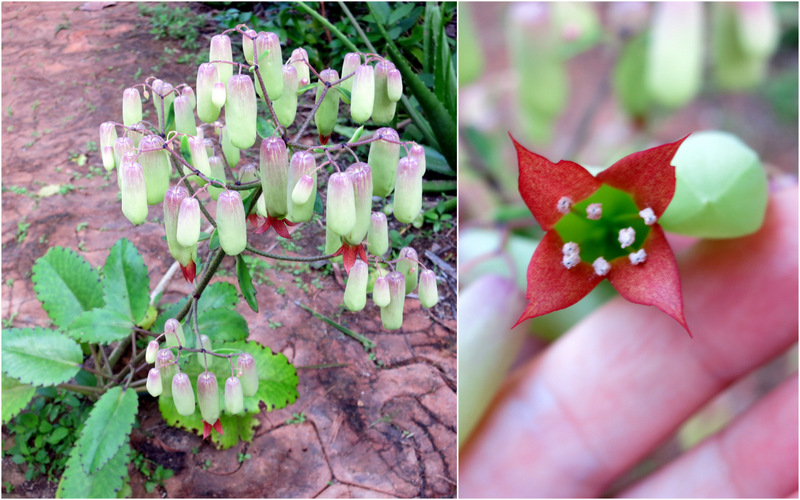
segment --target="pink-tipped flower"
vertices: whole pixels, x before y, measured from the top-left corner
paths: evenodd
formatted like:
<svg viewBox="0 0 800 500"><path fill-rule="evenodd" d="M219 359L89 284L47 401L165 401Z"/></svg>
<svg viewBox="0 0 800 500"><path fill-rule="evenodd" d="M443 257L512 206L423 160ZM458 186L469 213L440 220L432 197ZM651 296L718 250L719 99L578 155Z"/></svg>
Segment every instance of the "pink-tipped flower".
<svg viewBox="0 0 800 500"><path fill-rule="evenodd" d="M179 321L173 318L169 318L165 323L164 329L166 344L169 347L186 346L186 340L182 326Z"/></svg>
<svg viewBox="0 0 800 500"><path fill-rule="evenodd" d="M375 80L373 67L368 65L361 65L356 68L351 91L351 118L357 123L361 124L368 120L372 114L375 94Z"/></svg>
<svg viewBox="0 0 800 500"><path fill-rule="evenodd" d="M298 151L292 156L289 168L287 187L288 200L288 213L287 217L294 222L302 222L310 220L312 218L317 189L317 181L316 162L313 155L307 151ZM298 196L304 197L306 201L299 201L300 197L296 200L294 194L301 182L304 184ZM310 182L310 191L306 192L309 188L309 180Z"/></svg>
<svg viewBox="0 0 800 500"><path fill-rule="evenodd" d="M310 84L310 73L308 65L305 63L309 61L309 58L307 52L304 48L298 48L293 50L290 60L292 65L295 69L297 73L299 86L301 87Z"/></svg>
<svg viewBox="0 0 800 500"><path fill-rule="evenodd" d="M329 178L327 192L326 214L327 226L336 234L344 237L354 228L356 216L354 189L349 175L343 172L335 172Z"/></svg>
<svg viewBox="0 0 800 500"><path fill-rule="evenodd" d="M373 121L377 124L385 124L391 122L395 114L396 102L390 100L388 92L388 75L390 70L394 69L394 65L387 61L379 61L375 66L374 70L375 86L375 93L372 117Z"/></svg>
<svg viewBox="0 0 800 500"><path fill-rule="evenodd" d="M258 389L259 381L256 363L252 355L246 352L239 355L237 359L237 367L239 370L239 377L241 384L242 392L245 397L251 397L255 395Z"/></svg>
<svg viewBox="0 0 800 500"><path fill-rule="evenodd" d="M380 128L374 133L382 139L370 143L368 162L372 170L373 182L373 196L387 197L392 192L395 182L396 171L398 166L400 149L399 136L395 130L391 128Z"/></svg>
<svg viewBox="0 0 800 500"><path fill-rule="evenodd" d="M195 398L194 391L187 373L179 372L172 379L172 395L176 410L180 415L187 416L192 415L195 410Z"/></svg>
<svg viewBox="0 0 800 500"><path fill-rule="evenodd" d="M339 93L334 86L330 86L322 99L314 116L320 142L323 145L327 143L337 122L339 106ZM325 89L324 83L330 83L339 80L339 75L334 69L325 69L320 74L320 80L324 84L317 87L316 102L319 102Z"/></svg>
<svg viewBox="0 0 800 500"><path fill-rule="evenodd" d="M155 361L157 353L159 349L159 341L153 340L148 343L145 359L148 364L153 364Z"/></svg>
<svg viewBox="0 0 800 500"><path fill-rule="evenodd" d="M399 259L396 266L396 270L404 276L405 282L405 294L412 293L417 284L419 270L418 255L416 251L410 247L403 247L399 253Z"/></svg>
<svg viewBox="0 0 800 500"><path fill-rule="evenodd" d="M197 244L199 237L201 226L201 216L199 204L196 198L190 197L186 197L182 202L179 210L177 226L177 241L184 246L193 246Z"/></svg>
<svg viewBox="0 0 800 500"><path fill-rule="evenodd" d="M239 378L235 377L230 377L226 380L224 394L225 404L225 408L227 412L234 415L240 413L243 409L243 394L241 384Z"/></svg>
<svg viewBox="0 0 800 500"><path fill-rule="evenodd" d="M369 229L372 201L373 184L372 179L371 169L368 164L359 162L353 164L346 170L346 174L349 175L354 190L355 212L355 222L353 228L344 238L345 242L351 245L357 245L362 243L366 237Z"/></svg>
<svg viewBox="0 0 800 500"><path fill-rule="evenodd" d="M256 135L256 95L251 78L247 75L233 75L229 80L227 85L226 112L226 125L233 145L241 149L247 149L255 145Z"/></svg>
<svg viewBox="0 0 800 500"><path fill-rule="evenodd" d="M390 303L386 306L381 308L381 319L383 327L388 330L395 330L402 327L403 319L403 311L405 299L405 280L401 273L395 271L389 273L386 277L389 286L390 298Z"/></svg>
<svg viewBox="0 0 800 500"><path fill-rule="evenodd" d="M299 81L297 71L294 66L286 64L282 68L284 85L284 91L280 98L273 100L273 107L279 122L282 126L287 127L293 123L295 119L297 108L297 93Z"/></svg>
<svg viewBox="0 0 800 500"><path fill-rule="evenodd" d="M216 377L213 372L205 371L198 376L197 383L197 391L198 405L200 409L201 415L204 421L210 424L214 424L219 418L220 412L220 398L218 385Z"/></svg>
<svg viewBox="0 0 800 500"><path fill-rule="evenodd" d="M280 99L284 92L283 83L283 62L281 50L280 41L276 34L268 32L263 32L258 35L255 44L255 48L258 58L255 62L259 68L257 72L262 77L269 99L273 101ZM264 98L261 86L256 76L256 89L259 97Z"/></svg>
<svg viewBox="0 0 800 500"><path fill-rule="evenodd" d="M309 175L303 175L299 180L292 191L291 198L292 203L298 205L306 203L310 200L314 185L314 179Z"/></svg>
<svg viewBox="0 0 800 500"><path fill-rule="evenodd" d="M198 364L203 370L207 370L208 366L210 366L214 358L208 356L203 353L197 353L196 359ZM210 339L207 335L201 333L200 338L200 348L204 349L207 352L213 352Z"/></svg>
<svg viewBox="0 0 800 500"><path fill-rule="evenodd" d="M175 98L173 105L175 114L175 127L177 132L185 135L193 136L197 134L197 129L192 106L190 99L186 96L182 95Z"/></svg>
<svg viewBox="0 0 800 500"><path fill-rule="evenodd" d="M142 103L140 94L138 89L134 88L127 88L123 93L123 123L126 127L142 121Z"/></svg>
<svg viewBox="0 0 800 500"><path fill-rule="evenodd" d="M183 87L181 94L182 96L188 98L191 108L194 110L196 106L196 97L194 92L192 88L188 85Z"/></svg>
<svg viewBox="0 0 800 500"><path fill-rule="evenodd" d="M390 291L388 282L386 276L380 276L376 278L373 288L373 300L376 306L383 308L390 304Z"/></svg>
<svg viewBox="0 0 800 500"><path fill-rule="evenodd" d="M400 100L402 96L403 86L400 71L396 69L390 69L387 74L387 94L389 101L397 103L396 102Z"/></svg>
<svg viewBox="0 0 800 500"><path fill-rule="evenodd" d="M385 254L389 247L388 226L386 215L382 212L372 212L370 219L370 225L367 237L367 243L370 253L377 256L381 256Z"/></svg>
<svg viewBox="0 0 800 500"><path fill-rule="evenodd" d="M211 177L219 180L223 182L227 181L225 166L222 159L217 156L212 156L208 158L211 171ZM219 194L225 189L217 184L212 184L208 189L210 195L213 200L218 200Z"/></svg>
<svg viewBox="0 0 800 500"><path fill-rule="evenodd" d="M163 390L162 394L167 397L172 397L172 386L171 382L173 378L178 372L178 368L175 362L175 357L171 350L167 349L160 349L156 356L155 368L159 369L163 386Z"/></svg>
<svg viewBox="0 0 800 500"><path fill-rule="evenodd" d="M217 203L216 218L220 244L224 252L229 255L237 255L245 249L247 243L246 230L246 222L243 204L239 193L235 191L223 191L219 196Z"/></svg>
<svg viewBox="0 0 800 500"><path fill-rule="evenodd" d="M405 157L399 160L396 177L393 210L395 218L399 221L405 223L410 223L420 214L422 207L422 179L418 162L410 157Z"/></svg>
<svg viewBox="0 0 800 500"><path fill-rule="evenodd" d="M123 214L135 225L143 223L146 219L148 212L146 187L144 173L141 164L134 162L135 152L131 151L125 155L120 169L122 208Z"/></svg>
<svg viewBox="0 0 800 500"><path fill-rule="evenodd" d="M220 107L215 105L213 101L213 92L215 83L219 82L219 77L216 65L209 63L205 63L198 66L197 79L197 93L196 97L197 105L197 115L204 123L212 123L216 121L220 113Z"/></svg>
<svg viewBox="0 0 800 500"><path fill-rule="evenodd" d="M163 209L166 234L169 251L175 260L179 262L185 279L190 282L194 280L196 268L195 264L196 260L197 246L189 247L181 245L177 240L177 224L180 206L182 202L189 194L186 188L180 185L177 185L167 190L164 197Z"/></svg>
<svg viewBox="0 0 800 500"><path fill-rule="evenodd" d="M245 59L248 64L253 64L254 51L255 39L257 36L257 32L251 29L246 31L243 35L242 42L243 51Z"/></svg>
<svg viewBox="0 0 800 500"><path fill-rule="evenodd" d="M226 35L220 34L212 37L210 44L209 61L233 61L231 43L230 38ZM219 62L215 63L220 76L220 79L223 84L227 84L228 80L233 74L233 64Z"/></svg>
<svg viewBox="0 0 800 500"><path fill-rule="evenodd" d="M341 75L343 78L354 73L356 69L362 64L362 58L360 53L347 53L344 58ZM352 91L354 77L351 77L342 82L341 87L349 91Z"/></svg>
<svg viewBox="0 0 800 500"><path fill-rule="evenodd" d="M367 286L369 277L369 269L367 264L361 260L357 260L352 267L349 272L344 294L344 303L348 310L353 311L360 311L365 307L366 303Z"/></svg>
<svg viewBox="0 0 800 500"><path fill-rule="evenodd" d="M169 154L163 147L165 142L160 136L150 135L145 137L140 141L139 148L140 153L138 159L143 168L147 193L147 204L152 205L162 203L166 191L169 187L169 176L172 170L172 166Z"/></svg>
<svg viewBox="0 0 800 500"><path fill-rule="evenodd" d="M119 172L121 172L122 158L126 153L134 148L133 141L129 137L123 136L125 137L118 137L115 141L113 146L114 160ZM121 189L121 177L118 173L118 185Z"/></svg>
<svg viewBox="0 0 800 500"><path fill-rule="evenodd" d="M408 156L416 160L419 166L420 176L424 176L426 169L426 160L425 151L424 147L416 143L412 143L412 144L408 149Z"/></svg>
<svg viewBox="0 0 800 500"><path fill-rule="evenodd" d="M226 88L226 84L220 82L216 82L213 87L212 94L212 102L215 107L221 108L225 105L227 96Z"/></svg>
<svg viewBox="0 0 800 500"><path fill-rule="evenodd" d="M113 147L118 137L117 134L115 124L112 122L104 122L100 127L100 146L102 153L102 158L105 169L109 171L114 169L116 165L113 153ZM106 148L110 148L109 151L110 154L106 153Z"/></svg>
<svg viewBox="0 0 800 500"><path fill-rule="evenodd" d="M421 305L426 308L430 308L434 306L438 303L439 298L437 284L435 275L433 271L429 269L426 269L421 272L419 279L419 285L418 294Z"/></svg>
<svg viewBox="0 0 800 500"><path fill-rule="evenodd" d="M163 393L163 387L161 375L161 371L157 368L151 368L148 373L146 385L147 390L150 395L154 397L157 397Z"/></svg>
<svg viewBox="0 0 800 500"><path fill-rule="evenodd" d="M272 136L264 139L261 144L259 169L266 208L268 215L274 218L284 218L288 212L288 201L287 190L289 170L289 163L287 150L284 142L280 137Z"/></svg>

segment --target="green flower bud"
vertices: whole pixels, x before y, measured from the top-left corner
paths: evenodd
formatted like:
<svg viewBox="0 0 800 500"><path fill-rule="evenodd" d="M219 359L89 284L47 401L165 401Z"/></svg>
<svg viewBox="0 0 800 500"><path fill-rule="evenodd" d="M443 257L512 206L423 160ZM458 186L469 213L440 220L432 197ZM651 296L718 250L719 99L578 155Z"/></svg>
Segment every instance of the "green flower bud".
<svg viewBox="0 0 800 500"><path fill-rule="evenodd" d="M150 395L154 397L157 397L162 394L163 390L163 386L161 376L161 371L157 368L151 368L148 373L146 385L147 390Z"/></svg>
<svg viewBox="0 0 800 500"><path fill-rule="evenodd" d="M287 182L288 204L288 218L293 222L304 222L310 220L313 215L314 204L316 200L317 184L316 162L313 155L307 151L299 151L293 154L290 162ZM300 189L297 200L295 198L295 192ZM297 201L304 197L305 201ZM302 179L303 186L299 188Z"/></svg>
<svg viewBox="0 0 800 500"><path fill-rule="evenodd" d="M166 191L169 187L169 176L172 170L172 165L169 157L169 153L163 148L164 140L157 136L151 135L145 137L140 141L139 150L139 162L142 166L144 173L147 192L147 204L152 205L157 204L162 202Z"/></svg>
<svg viewBox="0 0 800 500"><path fill-rule="evenodd" d="M204 123L212 123L218 119L220 112L220 107L215 105L213 101L213 96L214 84L218 82L219 78L216 65L209 63L205 63L198 66L197 81L197 94L196 98L197 104L197 115Z"/></svg>
<svg viewBox="0 0 800 500"><path fill-rule="evenodd" d="M419 281L419 287L418 292L420 303L424 308L430 308L436 305L439 299L435 274L432 270L426 269L420 274Z"/></svg>
<svg viewBox="0 0 800 500"><path fill-rule="evenodd" d="M210 424L214 424L218 419L220 414L220 398L218 385L215 374L212 372L205 371L198 376L197 383L197 391L198 405L200 409L201 415L204 421Z"/></svg>
<svg viewBox="0 0 800 500"><path fill-rule="evenodd" d="M233 61L231 43L230 38L226 35L213 35L210 45L209 61ZM233 65L225 63L215 63L219 76L220 80L223 84L227 84L229 79L233 73Z"/></svg>
<svg viewBox="0 0 800 500"><path fill-rule="evenodd" d="M356 260L350 270L344 293L344 303L348 310L353 311L360 311L365 307L366 303L367 286L369 277L368 265L363 260Z"/></svg>
<svg viewBox="0 0 800 500"><path fill-rule="evenodd" d="M374 133L382 139L370 143L368 162L372 170L373 184L373 196L387 197L392 192L395 182L395 177L399 159L400 146L399 141L399 137L396 131L390 128L380 128Z"/></svg>
<svg viewBox="0 0 800 500"><path fill-rule="evenodd" d="M257 36L257 32L251 29L246 31L243 35L242 43L244 56L247 63L253 65L254 41Z"/></svg>
<svg viewBox="0 0 800 500"><path fill-rule="evenodd" d="M395 103L401 99L403 88L401 74L398 69L389 69L387 76L387 96L390 101Z"/></svg>
<svg viewBox="0 0 800 500"><path fill-rule="evenodd" d="M121 187L121 168L123 156L129 151L134 149L133 141L128 137L118 137L113 145L115 165L119 168L117 177L118 179L118 187Z"/></svg>
<svg viewBox="0 0 800 500"><path fill-rule="evenodd" d="M298 48L293 50L290 60L292 65L296 71L298 79L298 83L300 87L310 84L310 74L308 65L302 61L308 62L309 60L307 52L304 48Z"/></svg>
<svg viewBox="0 0 800 500"><path fill-rule="evenodd" d="M108 171L110 171L116 168L116 163L113 146L106 146L102 148L101 156L104 166Z"/></svg>
<svg viewBox="0 0 800 500"><path fill-rule="evenodd" d="M141 164L132 161L136 155L135 151L131 151L123 157L123 162L121 166L120 179L121 179L122 207L123 214L135 225L139 225L146 220L148 212L146 187L144 173Z"/></svg>
<svg viewBox="0 0 800 500"><path fill-rule="evenodd" d="M207 177L211 176L211 170L207 152L204 141L205 140L198 136L189 136L188 141L191 157L191 162L193 167ZM191 176L190 178L201 186L206 184L205 180L196 176Z"/></svg>
<svg viewBox="0 0 800 500"><path fill-rule="evenodd" d="M383 308L390 304L390 291L388 282L385 276L377 277L373 286L373 300L376 306Z"/></svg>
<svg viewBox="0 0 800 500"><path fill-rule="evenodd" d="M238 377L229 377L226 381L224 394L225 404L225 408L227 412L234 415L240 413L243 409L243 396L241 384Z"/></svg>
<svg viewBox="0 0 800 500"><path fill-rule="evenodd" d="M169 318L165 323L164 330L167 347L187 346L186 341L182 326L179 321L173 318Z"/></svg>
<svg viewBox="0 0 800 500"><path fill-rule="evenodd" d="M195 397L191 382L187 374L180 372L175 375L172 379L172 395L176 410L180 415L187 416L192 415L195 410Z"/></svg>
<svg viewBox="0 0 800 500"><path fill-rule="evenodd" d="M371 169L369 165L365 163L356 163L347 168L346 173L350 178L354 189L355 211L355 223L353 228L348 234L344 236L344 240L351 245L361 244L366 237L370 224L373 187Z"/></svg>
<svg viewBox="0 0 800 500"><path fill-rule="evenodd" d="M273 100L273 107L279 122L282 126L287 127L293 123L295 119L297 108L297 99L298 79L297 70L291 65L286 64L282 67L284 83L283 82L284 90L282 96L278 99Z"/></svg>
<svg viewBox="0 0 800 500"><path fill-rule="evenodd" d="M390 272L386 277L389 286L390 300L389 304L385 307L381 307L381 319L383 327L388 330L395 330L402 327L403 319L403 311L405 299L405 285L403 275L398 272Z"/></svg>
<svg viewBox="0 0 800 500"><path fill-rule="evenodd" d="M243 204L239 193L235 191L225 191L220 194L217 202L216 219L220 244L227 255L237 255L243 251L247 244L246 227L246 222Z"/></svg>
<svg viewBox="0 0 800 500"><path fill-rule="evenodd" d="M221 108L225 105L227 96L225 84L221 82L216 82L213 87L212 94L212 102L215 107Z"/></svg>
<svg viewBox="0 0 800 500"><path fill-rule="evenodd" d="M412 143L408 150L408 156L416 160L419 166L420 176L424 176L426 169L426 160L425 151L424 147L416 143Z"/></svg>
<svg viewBox="0 0 800 500"><path fill-rule="evenodd" d="M362 59L360 53L347 53L344 58L341 75L343 78L355 72L355 71L361 64ZM350 77L341 83L342 88L352 92L354 77Z"/></svg>
<svg viewBox="0 0 800 500"><path fill-rule="evenodd" d="M248 75L233 75L228 81L226 107L226 123L232 144L241 149L247 149L255 145L256 135L256 96L252 81Z"/></svg>
<svg viewBox="0 0 800 500"><path fill-rule="evenodd" d="M134 88L128 88L123 93L123 123L126 127L142 121L142 113L143 115L141 97L138 89Z"/></svg>
<svg viewBox="0 0 800 500"><path fill-rule="evenodd" d="M240 149L232 144L228 127L223 127L221 134L221 144L223 153L228 164L232 169L240 162Z"/></svg>
<svg viewBox="0 0 800 500"><path fill-rule="evenodd" d="M327 199L326 210L327 226L335 233L343 237L347 235L355 226L356 215L354 189L349 175L342 172L337 172L332 174L329 178L327 189Z"/></svg>
<svg viewBox="0 0 800 500"><path fill-rule="evenodd" d="M202 353L197 353L196 359L199 366L205 371L207 367L206 360L208 360L208 366L212 365L214 357L209 357ZM208 352L213 352L210 339L207 335L201 333L200 338L200 342L201 348Z"/></svg>
<svg viewBox="0 0 800 500"><path fill-rule="evenodd" d="M420 213L422 206L422 178L417 161L410 157L405 157L399 160L396 177L393 209L394 215L397 220L404 223L411 223Z"/></svg>
<svg viewBox="0 0 800 500"><path fill-rule="evenodd" d="M330 226L326 224L326 230L325 253L328 254L332 254L339 250L342 245L342 237L330 230Z"/></svg>
<svg viewBox="0 0 800 500"><path fill-rule="evenodd" d="M254 358L251 354L244 352L237 357L237 367L239 370L239 377L241 384L242 392L245 397L251 397L255 395L258 389L259 381L257 369Z"/></svg>
<svg viewBox="0 0 800 500"><path fill-rule="evenodd" d="M404 276L405 284L405 294L412 293L417 284L419 268L417 251L410 247L405 247L400 250L399 259L396 266L396 270Z"/></svg>
<svg viewBox="0 0 800 500"><path fill-rule="evenodd" d="M389 248L388 225L386 215L381 212L371 212L370 225L367 237L368 248L371 254L378 256L384 255Z"/></svg>
<svg viewBox="0 0 800 500"><path fill-rule="evenodd" d="M373 67L368 65L361 65L356 68L353 80L351 94L351 117L353 121L360 124L369 119L372 114L375 94L375 80Z"/></svg>
<svg viewBox="0 0 800 500"><path fill-rule="evenodd" d="M326 93L315 114L315 123L322 142L322 138L330 137L337 120L339 105L339 93L332 85ZM338 73L332 69L325 69L320 74L320 82L336 82L339 78ZM324 85L320 85L317 89L316 102L319 102L325 87ZM323 143L327 142L326 138Z"/></svg>
<svg viewBox="0 0 800 500"><path fill-rule="evenodd" d="M387 61L379 61L376 65L374 70L375 88L374 86L375 93L372 117L373 121L377 124L387 124L393 119L395 112L396 102L390 100L388 90L388 74L390 70L395 69L393 64Z"/></svg>
<svg viewBox="0 0 800 500"><path fill-rule="evenodd" d="M192 110L194 110L196 106L196 99L195 94L192 88L188 86L184 86L182 90L182 96L188 99Z"/></svg>
<svg viewBox="0 0 800 500"><path fill-rule="evenodd" d="M274 101L282 97L284 91L283 87L284 83L283 70L283 61L281 51L280 40L276 34L268 32L262 32L258 36L255 42L255 48L258 54L257 64L258 68L257 73L261 75L269 100ZM264 98L261 87L256 76L256 89L259 97Z"/></svg>
<svg viewBox="0 0 800 500"><path fill-rule="evenodd" d="M129 126L129 128L126 132L126 136L132 140L134 147L138 148L141 140L146 133L146 129L144 125L139 123Z"/></svg>
<svg viewBox="0 0 800 500"><path fill-rule="evenodd" d="M162 396L172 397L172 386L170 382L178 372L178 368L175 362L175 357L171 350L167 349L160 349L156 356L155 368L159 369L160 371L163 388Z"/></svg>
<svg viewBox="0 0 800 500"><path fill-rule="evenodd" d="M196 245L198 241L201 227L201 215L198 200L192 197L187 197L182 202L179 210L176 235L178 243L184 246L190 247Z"/></svg>
<svg viewBox="0 0 800 500"><path fill-rule="evenodd" d="M226 182L227 180L223 160L217 156L212 156L208 158L211 171L211 177ZM225 189L213 183L208 189L209 194L214 201L218 200L219 194Z"/></svg>
<svg viewBox="0 0 800 500"><path fill-rule="evenodd" d="M197 135L197 129L192 106L189 97L183 96L176 97L174 103L173 103L175 115L175 126L177 132L191 136Z"/></svg>
<svg viewBox="0 0 800 500"><path fill-rule="evenodd" d="M167 241L170 252L174 259L184 266L188 265L196 254L197 247L186 247L179 244L177 240L177 224L180 206L182 202L189 194L186 188L177 184L166 191L164 198L163 209L165 226Z"/></svg>
<svg viewBox="0 0 800 500"><path fill-rule="evenodd" d="M267 211L271 217L284 218L288 212L288 197L287 190L289 166L288 155L285 144L280 137L272 136L264 139L261 144L260 151L260 176Z"/></svg>
<svg viewBox="0 0 800 500"><path fill-rule="evenodd" d="M155 361L157 353L159 349L159 342L155 340L151 340L148 344L146 351L146 355L145 359L148 364L153 364Z"/></svg>
<svg viewBox="0 0 800 500"><path fill-rule="evenodd" d="M118 137L115 126L113 122L104 122L100 127L100 146L102 153L103 164L106 170L113 170L116 166L113 154L113 147ZM110 154L106 153L106 148L112 148L109 150Z"/></svg>

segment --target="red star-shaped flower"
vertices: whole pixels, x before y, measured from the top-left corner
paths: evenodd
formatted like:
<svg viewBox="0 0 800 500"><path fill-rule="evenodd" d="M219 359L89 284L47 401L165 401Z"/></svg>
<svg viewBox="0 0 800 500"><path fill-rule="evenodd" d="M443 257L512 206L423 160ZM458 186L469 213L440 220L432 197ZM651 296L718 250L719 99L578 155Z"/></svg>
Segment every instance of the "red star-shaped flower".
<svg viewBox="0 0 800 500"><path fill-rule="evenodd" d="M266 218L256 214L250 214L248 219L255 229L254 233L259 234L263 233L272 227L278 235L287 239L292 239L287 226L291 227L297 224L285 219L281 219L268 215Z"/></svg>
<svg viewBox="0 0 800 500"><path fill-rule="evenodd" d="M520 194L536 219L546 232L533 255L527 271L527 298L530 302L517 323L568 307L583 298L606 277L620 294L633 303L654 306L674 318L690 333L684 317L680 278L674 255L657 220L664 212L672 199L675 188L675 169L669 164L683 140L631 154L595 176L576 163L563 160L555 164L523 147L512 138L518 154Z"/></svg>
<svg viewBox="0 0 800 500"><path fill-rule="evenodd" d="M343 257L343 262L346 272L349 274L351 268L355 263L356 259L359 258L366 263L368 263L365 248L363 244L351 245L343 242L341 247L333 254L334 257L340 255Z"/></svg>
<svg viewBox="0 0 800 500"><path fill-rule="evenodd" d="M207 439L211 433L212 429L216 431L220 435L224 434L221 422L222 421L218 418L216 422L213 425L208 423L204 420L203 423L203 440Z"/></svg>

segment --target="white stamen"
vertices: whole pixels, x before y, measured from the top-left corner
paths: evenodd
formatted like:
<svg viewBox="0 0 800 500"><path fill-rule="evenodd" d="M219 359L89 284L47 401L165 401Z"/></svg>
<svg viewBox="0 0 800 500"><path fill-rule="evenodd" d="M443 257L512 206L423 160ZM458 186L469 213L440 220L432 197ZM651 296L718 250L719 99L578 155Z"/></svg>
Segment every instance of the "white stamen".
<svg viewBox="0 0 800 500"><path fill-rule="evenodd" d="M573 242L568 242L563 245L562 250L562 254L566 256L569 255L575 255L579 254L580 249L577 243Z"/></svg>
<svg viewBox="0 0 800 500"><path fill-rule="evenodd" d="M644 249L640 249L639 251L629 254L629 259L633 265L637 265L646 261L647 255Z"/></svg>
<svg viewBox="0 0 800 500"><path fill-rule="evenodd" d="M573 254L564 255L562 259L562 263L566 269L570 269L578 265L580 259L579 254L575 253Z"/></svg>
<svg viewBox="0 0 800 500"><path fill-rule="evenodd" d="M564 196L564 197L560 198L557 204L557 209L560 213L565 214L569 213L570 209L573 204L573 200L568 197Z"/></svg>
<svg viewBox="0 0 800 500"><path fill-rule="evenodd" d="M591 220L600 220L602 213L602 203L592 203L586 207L587 213L587 218Z"/></svg>
<svg viewBox="0 0 800 500"><path fill-rule="evenodd" d="M592 265L594 269L596 275L601 276L605 276L610 270L610 264L602 257L598 257L593 263Z"/></svg>
<svg viewBox="0 0 800 500"><path fill-rule="evenodd" d="M639 216L643 218L646 225L650 226L656 223L657 218L652 208L647 207L639 212Z"/></svg>
<svg viewBox="0 0 800 500"><path fill-rule="evenodd" d="M619 230L619 235L618 240L621 244L621 248L625 248L633 244L635 240L635 230L631 227Z"/></svg>

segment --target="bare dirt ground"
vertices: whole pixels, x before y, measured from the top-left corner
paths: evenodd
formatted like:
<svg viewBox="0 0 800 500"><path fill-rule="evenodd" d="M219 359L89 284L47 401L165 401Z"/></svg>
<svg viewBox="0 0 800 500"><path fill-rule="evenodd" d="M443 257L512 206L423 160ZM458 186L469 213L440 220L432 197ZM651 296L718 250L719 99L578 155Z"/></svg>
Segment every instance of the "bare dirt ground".
<svg viewBox="0 0 800 500"><path fill-rule="evenodd" d="M284 267L265 270L263 278L276 284L258 286L259 313L253 313L243 301L238 309L249 322L251 338L285 354L298 369L300 399L285 409L259 415L260 425L253 440L221 452L189 432L166 426L152 397L140 397L140 427L132 433L131 446L152 460L175 470L175 475L152 493L145 492L143 476L130 465L133 497L454 497L456 474L456 378L455 275L439 268L441 302L431 310L421 309L417 300L406 300L404 328L389 333L381 327L377 308L370 303L362 313L340 312L343 288L338 276L315 271L295 275ZM143 225L134 228L119 210L115 173L105 179L99 153L93 146L101 122L121 119L121 90L150 76L152 65L162 66L158 76L170 82L194 84L196 68L160 61L164 45L179 49L176 43L153 41L136 4L3 3L2 11L2 314L5 327L49 326L49 320L33 293L29 269L54 244L75 249L94 266L103 266L110 246L120 237L130 238L143 255L153 288L172 264L154 208ZM15 496L54 496L54 485L44 482L26 483L17 465L3 459L3 480L13 483ZM455 231L443 231L413 241L423 260L425 249L454 266ZM376 342L374 361L360 344L295 306L297 300ZM302 255L316 255L325 233L319 222L303 226L293 252ZM191 290L178 273L171 279L161 302L174 302ZM277 242L273 232L253 237L258 247L268 249ZM219 279L235 282L232 261L222 263L227 275ZM294 413L306 415L302 423L287 423ZM251 457L240 463L236 456L247 453ZM337 364L329 368L313 368L322 364Z"/></svg>

